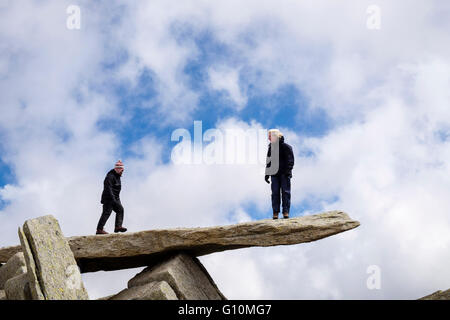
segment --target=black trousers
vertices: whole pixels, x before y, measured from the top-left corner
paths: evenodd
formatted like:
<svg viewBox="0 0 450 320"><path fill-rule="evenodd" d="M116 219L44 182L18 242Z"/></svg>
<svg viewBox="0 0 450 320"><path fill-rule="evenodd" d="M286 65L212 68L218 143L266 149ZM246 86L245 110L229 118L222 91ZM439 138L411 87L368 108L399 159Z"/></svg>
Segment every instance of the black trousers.
<svg viewBox="0 0 450 320"><path fill-rule="evenodd" d="M279 174L271 176L271 183L272 181L271 188L272 194L271 196L273 212L280 213L280 203L282 199L282 213L289 213L290 209L291 195L291 184L290 177L285 174ZM280 196L280 191L281 193L281 199Z"/></svg>
<svg viewBox="0 0 450 320"><path fill-rule="evenodd" d="M106 223L112 212L113 210L116 214L115 221L115 228L122 227L122 226L124 214L124 209L121 203L119 202L115 202L109 203L110 202L103 204L103 210L99 221L97 227L98 230L103 230L104 227Z"/></svg>

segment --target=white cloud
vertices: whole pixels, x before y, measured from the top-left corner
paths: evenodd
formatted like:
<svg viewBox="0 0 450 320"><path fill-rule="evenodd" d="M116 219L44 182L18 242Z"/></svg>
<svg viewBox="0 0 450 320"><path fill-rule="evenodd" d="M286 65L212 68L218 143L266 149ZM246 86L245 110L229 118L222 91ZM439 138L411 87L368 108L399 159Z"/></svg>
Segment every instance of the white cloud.
<svg viewBox="0 0 450 320"><path fill-rule="evenodd" d="M243 94L239 84L239 71L232 69L225 68L215 69L217 68L209 70L210 85L213 90L224 91L228 94L229 98L233 101L235 107L238 111L244 108L247 101L247 97Z"/></svg>

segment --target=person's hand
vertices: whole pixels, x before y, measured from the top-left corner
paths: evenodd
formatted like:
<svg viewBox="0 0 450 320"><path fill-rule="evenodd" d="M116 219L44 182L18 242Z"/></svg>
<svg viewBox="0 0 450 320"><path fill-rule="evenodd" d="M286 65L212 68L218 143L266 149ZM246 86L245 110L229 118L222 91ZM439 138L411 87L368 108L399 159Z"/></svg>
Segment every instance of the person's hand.
<svg viewBox="0 0 450 320"><path fill-rule="evenodd" d="M269 175L265 175L265 181L269 184L270 184L269 177Z"/></svg>

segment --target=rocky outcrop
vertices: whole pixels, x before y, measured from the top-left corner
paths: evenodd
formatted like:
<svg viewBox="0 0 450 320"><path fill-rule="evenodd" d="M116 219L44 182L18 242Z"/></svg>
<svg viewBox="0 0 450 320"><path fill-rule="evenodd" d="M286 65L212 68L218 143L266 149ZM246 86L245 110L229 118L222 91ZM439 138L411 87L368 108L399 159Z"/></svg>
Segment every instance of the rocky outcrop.
<svg viewBox="0 0 450 320"><path fill-rule="evenodd" d="M450 289L443 291L440 290L421 298L418 300L450 300Z"/></svg>
<svg viewBox="0 0 450 320"><path fill-rule="evenodd" d="M2 292L2 298L6 300L27 300L31 298L31 295L27 275L27 270L25 261L24 256L22 252L18 252L9 259L5 265L0 268L0 289L5 289Z"/></svg>
<svg viewBox="0 0 450 320"><path fill-rule="evenodd" d="M125 289L118 293L118 294L108 298L107 300L176 300L178 299L176 294L168 283L164 281L153 281L145 284Z"/></svg>
<svg viewBox="0 0 450 320"><path fill-rule="evenodd" d="M185 251L194 256L198 256L228 250L257 246L261 247L296 244L314 241L358 227L360 222L350 219L346 213L339 211L332 211L323 213L295 218L275 220L268 219L224 226L197 228L184 228L153 230L130 233L86 236L68 238L69 244L82 273L103 270L114 270L152 265L176 251ZM4 262L14 253L21 251L21 247L10 247L0 249L0 262Z"/></svg>
<svg viewBox="0 0 450 320"><path fill-rule="evenodd" d="M26 272L19 275L13 277L8 280L5 284L5 294L7 300L31 300L32 298L27 274Z"/></svg>
<svg viewBox="0 0 450 320"><path fill-rule="evenodd" d="M154 282L163 281L167 282L176 294L177 298L181 300L224 300L226 299L220 291L206 270L197 258L184 253L178 253L152 266L147 267L128 282L128 287L131 288Z"/></svg>
<svg viewBox="0 0 450 320"><path fill-rule="evenodd" d="M25 248L24 253L27 264L27 269L34 272L28 272L29 282L39 286L40 291L42 295L38 296L34 296L35 292L32 292L34 299L57 300L79 300L88 299L87 292L84 287L79 270L72 252L66 239L63 235L57 220L53 216L49 215L33 219L27 220L19 232L21 242Z"/></svg>
<svg viewBox="0 0 450 320"><path fill-rule="evenodd" d="M0 289L4 289L5 284L7 281L9 279L20 274L24 273L23 267L24 269L25 267L25 274L26 272L26 265L23 253L19 252L15 254L7 261L7 263L1 267L0 268Z"/></svg>
<svg viewBox="0 0 450 320"><path fill-rule="evenodd" d="M22 251L20 244L15 246L11 246L5 247L0 248L0 262L5 263L15 254Z"/></svg>
<svg viewBox="0 0 450 320"><path fill-rule="evenodd" d="M82 282L79 268L84 272L103 270L113 270L143 266L147 267L128 282L128 287L117 294L101 299L106 300L219 300L226 299L197 257L215 252L257 246L261 247L298 244L317 240L358 227L360 223L351 219L342 211L332 211L320 214L288 219L255 221L225 226L197 228L181 228L143 231L134 233L88 236L65 238L54 216L46 216L25 221L23 228L19 228L20 247L0 248L0 262L7 262L0 269L0 285L4 282L4 292L0 290L0 298L19 300L28 299L48 300L59 299L89 299Z"/></svg>

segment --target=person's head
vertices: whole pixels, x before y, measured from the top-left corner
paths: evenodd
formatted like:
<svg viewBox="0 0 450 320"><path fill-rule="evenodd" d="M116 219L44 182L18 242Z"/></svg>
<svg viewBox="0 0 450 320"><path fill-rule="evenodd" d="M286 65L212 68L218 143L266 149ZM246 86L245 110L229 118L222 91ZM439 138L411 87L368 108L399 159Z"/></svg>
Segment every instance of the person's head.
<svg viewBox="0 0 450 320"><path fill-rule="evenodd" d="M281 138L284 135L277 129L270 129L268 132L268 138L270 142L274 142Z"/></svg>
<svg viewBox="0 0 450 320"><path fill-rule="evenodd" d="M121 160L118 160L115 165L114 169L119 175L123 175L122 174L124 170L124 166Z"/></svg>

